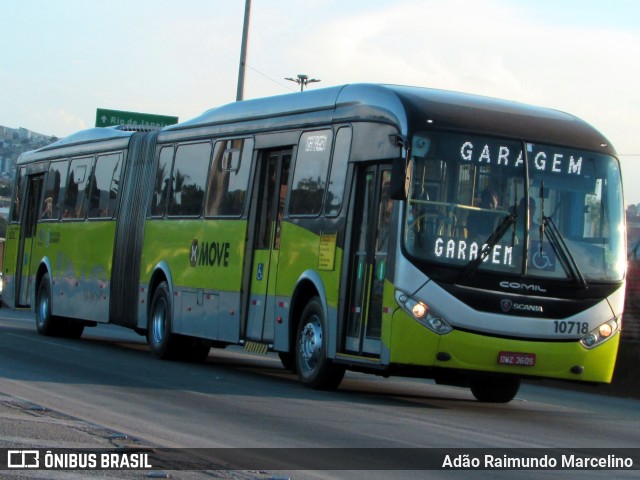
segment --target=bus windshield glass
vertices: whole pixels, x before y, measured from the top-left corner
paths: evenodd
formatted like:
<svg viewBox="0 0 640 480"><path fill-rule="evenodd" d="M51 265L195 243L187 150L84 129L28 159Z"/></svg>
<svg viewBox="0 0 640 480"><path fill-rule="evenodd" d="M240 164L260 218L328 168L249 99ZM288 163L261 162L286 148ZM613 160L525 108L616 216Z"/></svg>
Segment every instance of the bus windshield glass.
<svg viewBox="0 0 640 480"><path fill-rule="evenodd" d="M572 281L585 285L589 282L610 282L622 280L625 268L624 228L621 178L618 161L609 155L561 147L455 133L422 133L414 135L408 168L410 181L403 231L405 252L419 264L434 264L460 270L461 274L475 272L491 272Z"/></svg>

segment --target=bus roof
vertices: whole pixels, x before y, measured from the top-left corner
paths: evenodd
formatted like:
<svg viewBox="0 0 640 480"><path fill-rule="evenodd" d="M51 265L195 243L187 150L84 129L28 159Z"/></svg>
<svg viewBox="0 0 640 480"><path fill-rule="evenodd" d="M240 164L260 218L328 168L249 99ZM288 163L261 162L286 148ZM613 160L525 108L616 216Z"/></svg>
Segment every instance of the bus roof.
<svg viewBox="0 0 640 480"><path fill-rule="evenodd" d="M517 102L458 92L419 87L373 84L352 84L236 102L212 109L190 120L163 129L168 135L188 129L229 125L243 123L245 128L262 129L320 124L326 122L375 121L397 125L401 134L410 135L420 128L454 130L571 147L596 151L615 155L615 151L606 138L589 124L574 116L557 110L529 105Z"/></svg>
<svg viewBox="0 0 640 480"><path fill-rule="evenodd" d="M137 130L126 127L118 127L92 128L76 132L53 143L36 150L26 152L19 157L18 164L28 163L34 161L49 158L67 155L76 155L84 153L91 153L97 150L107 150L117 148L126 148L131 137ZM96 144L100 144L98 149Z"/></svg>
<svg viewBox="0 0 640 480"><path fill-rule="evenodd" d="M400 134L409 136L417 131L434 129L465 132L583 149L616 155L615 150L601 133L584 121L570 114L547 108L533 106L517 102L464 93L419 87L373 84L351 84L236 102L211 109L190 120L163 128L158 139L164 141L191 136L285 129L290 128L307 128L339 122L370 121L390 124L397 127ZM137 128L119 127L93 128L75 133L43 148L23 154L17 164L67 155L74 155L116 148L125 148Z"/></svg>
<svg viewBox="0 0 640 480"><path fill-rule="evenodd" d="M402 100L413 125L424 125L425 129L459 130L463 131L527 141L533 143L542 143L588 150L615 155L615 150L606 137L588 123L573 115L557 110L506 100L450 91L410 87L391 87Z"/></svg>

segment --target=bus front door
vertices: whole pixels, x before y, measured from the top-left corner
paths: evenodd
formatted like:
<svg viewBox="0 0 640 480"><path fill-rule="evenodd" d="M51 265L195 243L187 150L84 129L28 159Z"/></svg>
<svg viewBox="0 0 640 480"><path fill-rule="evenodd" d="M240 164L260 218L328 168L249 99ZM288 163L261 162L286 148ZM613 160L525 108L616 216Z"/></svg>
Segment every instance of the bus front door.
<svg viewBox="0 0 640 480"><path fill-rule="evenodd" d="M35 175L28 178L25 195L25 206L22 212L20 235L17 252L15 285L16 291L16 306L29 306L29 296L32 272L31 273L33 240L34 242L35 237L37 222L39 215L39 209L40 199L44 181L44 175Z"/></svg>
<svg viewBox="0 0 640 480"><path fill-rule="evenodd" d="M390 219L391 210L393 203L389 196L389 190L391 171L387 166L376 165L361 168L354 178L355 186L352 190L352 240L348 266L349 270L349 286L346 319L345 351L354 354L372 356L379 356L381 351L382 316L384 309L383 300L384 282L386 275Z"/></svg>
<svg viewBox="0 0 640 480"><path fill-rule="evenodd" d="M250 257L252 261L246 325L244 336L247 340L264 341L273 341L274 332L275 288L279 255L280 231L290 163L292 155L291 150L261 152L256 174L258 179L252 200L252 210L256 220L249 223L255 226L253 235L249 235Z"/></svg>

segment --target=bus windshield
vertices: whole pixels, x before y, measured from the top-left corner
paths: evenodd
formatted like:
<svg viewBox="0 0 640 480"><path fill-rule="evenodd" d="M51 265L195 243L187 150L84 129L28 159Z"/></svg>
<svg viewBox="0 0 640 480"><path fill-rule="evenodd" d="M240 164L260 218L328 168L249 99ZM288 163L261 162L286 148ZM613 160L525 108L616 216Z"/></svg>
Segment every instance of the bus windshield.
<svg viewBox="0 0 640 480"><path fill-rule="evenodd" d="M410 182L404 220L404 247L409 256L420 264L435 264L461 270L462 275L474 272L491 272L572 281L585 285L589 282L609 282L622 280L625 269L624 228L621 177L618 161L609 155L561 147L454 133L422 133L415 134L412 140L411 158L408 166Z"/></svg>

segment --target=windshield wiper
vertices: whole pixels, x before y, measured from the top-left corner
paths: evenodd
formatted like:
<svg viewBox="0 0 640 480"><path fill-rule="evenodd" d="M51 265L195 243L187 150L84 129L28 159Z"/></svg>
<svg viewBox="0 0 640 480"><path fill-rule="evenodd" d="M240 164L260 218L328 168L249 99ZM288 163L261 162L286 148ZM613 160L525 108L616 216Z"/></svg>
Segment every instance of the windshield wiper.
<svg viewBox="0 0 640 480"><path fill-rule="evenodd" d="M551 217L543 216L542 217L541 229L547 236L555 253L565 270L578 284L584 288L588 288L588 283L581 271L577 263L570 250L567 246L560 232ZM542 229L544 225L544 231Z"/></svg>
<svg viewBox="0 0 640 480"><path fill-rule="evenodd" d="M467 277L476 271L482 262L490 255L491 251L504 235L511 226L515 226L517 219L517 201L516 206L511 214L505 217L484 244L478 256L469 262L462 272L462 278Z"/></svg>
<svg viewBox="0 0 640 480"><path fill-rule="evenodd" d="M542 182L540 187L541 207L541 219L539 235L539 242L540 254L543 254L543 241L546 234L556 255L559 259L566 272L579 284L584 288L588 288L588 284L569 248L567 246L561 233L553 221L551 217L545 215L544 204L544 182Z"/></svg>

